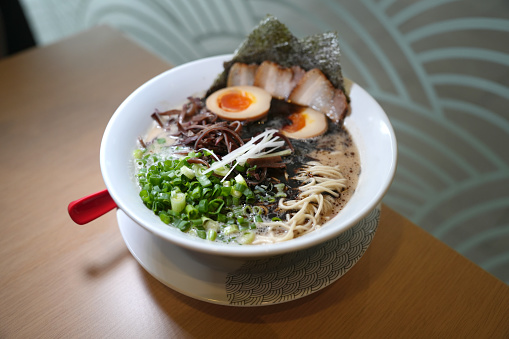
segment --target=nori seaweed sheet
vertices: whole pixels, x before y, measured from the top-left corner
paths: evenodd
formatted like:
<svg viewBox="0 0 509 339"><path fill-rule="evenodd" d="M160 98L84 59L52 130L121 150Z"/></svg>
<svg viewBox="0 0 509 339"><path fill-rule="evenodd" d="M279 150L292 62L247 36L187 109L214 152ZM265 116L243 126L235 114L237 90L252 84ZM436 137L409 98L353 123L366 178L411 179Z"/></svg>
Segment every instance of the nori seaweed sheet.
<svg viewBox="0 0 509 339"><path fill-rule="evenodd" d="M254 63L259 64L265 61L272 61L284 67L299 66L306 70L316 68L320 69L336 88L344 90L343 79L340 62L340 55L339 38L337 32L328 32L299 39L292 34L287 27L276 18L269 15L259 23L247 37L245 41L237 48L232 59L224 63L224 70L216 79L208 91L207 96L217 90L225 87L228 73L232 65L237 62L249 64Z"/></svg>

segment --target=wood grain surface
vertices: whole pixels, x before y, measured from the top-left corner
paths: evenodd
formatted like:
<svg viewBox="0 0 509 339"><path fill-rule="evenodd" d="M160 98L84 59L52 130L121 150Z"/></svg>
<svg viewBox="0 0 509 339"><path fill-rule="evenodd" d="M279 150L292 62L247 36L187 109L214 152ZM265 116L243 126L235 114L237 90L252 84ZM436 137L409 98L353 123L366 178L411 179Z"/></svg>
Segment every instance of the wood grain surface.
<svg viewBox="0 0 509 339"><path fill-rule="evenodd" d="M242 308L214 305L186 297L161 284L147 273L129 253L118 230L115 214L111 212L87 225L79 226L72 222L67 213L67 205L71 201L104 188L99 167L99 149L103 131L114 110L138 85L171 67L109 27L99 27L53 45L34 49L0 60L0 136L1 154L0 179L0 338L257 338L509 338L509 287L481 269L389 208L384 205L378 231L368 251L346 275L330 286L305 298L279 305L251 308Z"/></svg>

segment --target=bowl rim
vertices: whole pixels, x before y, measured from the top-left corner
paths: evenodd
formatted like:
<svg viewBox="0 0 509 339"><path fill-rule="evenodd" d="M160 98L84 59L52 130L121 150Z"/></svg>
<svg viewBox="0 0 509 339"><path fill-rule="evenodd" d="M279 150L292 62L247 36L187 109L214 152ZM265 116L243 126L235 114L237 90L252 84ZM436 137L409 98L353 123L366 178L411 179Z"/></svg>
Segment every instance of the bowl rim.
<svg viewBox="0 0 509 339"><path fill-rule="evenodd" d="M111 196L117 205L121 209L135 222L147 230L171 243L194 251L216 255L247 258L272 256L302 250L325 242L341 234L352 227L360 221L373 209L379 204L391 185L395 175L397 164L397 144L394 130L387 115L380 105L362 87L355 83L352 84L352 90L361 91L361 95L367 95L377 105L380 112L380 118L386 127L389 135L391 154L391 164L383 183L377 194L370 198L359 214L349 219L341 228L333 227L323 227L304 236L280 243L248 246L212 242L196 238L183 233L182 236L174 236L170 232L166 232L148 222L132 211L126 203L124 198L118 193L111 180L109 171L106 165L108 156L106 146L116 121L121 117L123 111L136 96L165 77L180 71L184 68L191 68L200 63L231 61L232 54L224 54L195 60L169 69L149 79L133 91L117 108L108 122L102 138L100 152L100 166L104 182Z"/></svg>

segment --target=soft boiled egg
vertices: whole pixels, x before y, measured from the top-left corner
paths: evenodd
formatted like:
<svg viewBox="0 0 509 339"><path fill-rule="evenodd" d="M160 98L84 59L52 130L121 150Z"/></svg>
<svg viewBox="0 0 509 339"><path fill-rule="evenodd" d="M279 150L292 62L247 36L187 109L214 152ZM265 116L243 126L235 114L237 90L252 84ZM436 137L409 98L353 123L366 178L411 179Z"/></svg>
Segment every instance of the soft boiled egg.
<svg viewBox="0 0 509 339"><path fill-rule="evenodd" d="M290 138L297 139L305 139L318 136L326 132L328 125L326 116L322 113L308 107L307 107L300 111L291 114L287 117L291 122L291 124L283 126L281 130L283 134Z"/></svg>
<svg viewBox="0 0 509 339"><path fill-rule="evenodd" d="M271 94L261 88L252 86L233 86L224 88L213 93L206 100L206 105L209 110L216 114L221 118L227 120L247 120L251 121L260 119L266 115L270 107L271 99Z"/></svg>

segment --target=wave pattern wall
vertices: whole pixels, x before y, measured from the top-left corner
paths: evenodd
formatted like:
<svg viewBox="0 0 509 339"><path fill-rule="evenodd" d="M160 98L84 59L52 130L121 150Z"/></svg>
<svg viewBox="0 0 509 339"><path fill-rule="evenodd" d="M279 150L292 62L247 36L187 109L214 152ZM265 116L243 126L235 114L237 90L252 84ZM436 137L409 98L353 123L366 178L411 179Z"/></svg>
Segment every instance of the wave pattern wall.
<svg viewBox="0 0 509 339"><path fill-rule="evenodd" d="M509 3L503 0L483 2L472 0L422 0L418 1L384 0L335 1L331 0L176 0L168 1L102 0L76 0L63 2L55 0L23 0L37 39L43 44L98 24L110 25L124 32L144 46L175 65L203 57L231 52L251 29L268 13L275 15L299 37L334 29L340 33L343 52L343 68L346 75L368 90L382 105L393 123L399 143L399 164L395 180L384 202L504 281L509 281Z"/></svg>

